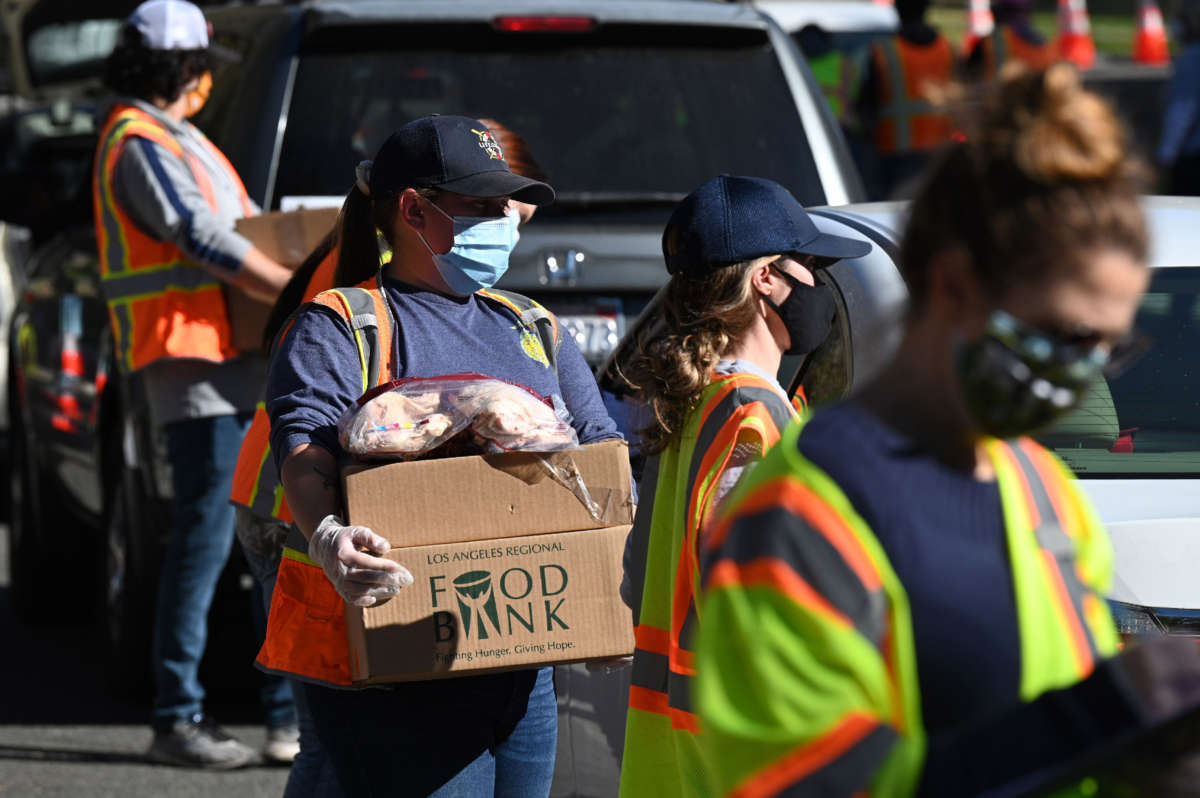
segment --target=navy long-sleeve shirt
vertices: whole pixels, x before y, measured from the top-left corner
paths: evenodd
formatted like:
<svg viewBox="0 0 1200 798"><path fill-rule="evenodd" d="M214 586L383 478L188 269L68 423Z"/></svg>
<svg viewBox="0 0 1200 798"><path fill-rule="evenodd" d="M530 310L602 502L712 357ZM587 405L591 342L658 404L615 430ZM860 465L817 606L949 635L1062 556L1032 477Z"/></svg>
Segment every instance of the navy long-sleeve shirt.
<svg viewBox="0 0 1200 798"><path fill-rule="evenodd" d="M398 319L396 334L399 352L394 372L396 378L437 376L458 373L475 373L519 383L546 397L561 396L582 444L620 435L603 404L594 378L571 336L564 334L558 357L557 372L528 345L514 316L481 296L453 297L418 289L388 278L384 282ZM336 420L363 393L358 348L344 321L334 311L314 303L299 314L272 360L265 403L271 422L271 445L277 467L297 445L309 443L321 446L340 458L345 454L337 441Z"/></svg>
<svg viewBox="0 0 1200 798"><path fill-rule="evenodd" d="M821 410L807 425L799 441L800 452L835 481L877 537L906 592L910 603L923 721L930 740L919 796L963 795L1047 773L1139 724L1136 701L1118 664L1103 660L1089 679L1023 704L1020 698L1021 653L1013 579L998 485L950 468L853 402Z"/></svg>

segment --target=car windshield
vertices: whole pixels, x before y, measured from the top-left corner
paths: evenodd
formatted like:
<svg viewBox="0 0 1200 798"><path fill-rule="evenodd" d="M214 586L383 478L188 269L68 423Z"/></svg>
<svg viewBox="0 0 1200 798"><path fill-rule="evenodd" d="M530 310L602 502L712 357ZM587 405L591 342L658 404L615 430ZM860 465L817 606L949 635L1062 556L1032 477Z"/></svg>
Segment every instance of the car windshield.
<svg viewBox="0 0 1200 798"><path fill-rule="evenodd" d="M27 43L27 57L31 77L35 86L95 78L102 70L103 63L113 48L122 23L119 19L90 19L45 25L32 32Z"/></svg>
<svg viewBox="0 0 1200 798"><path fill-rule="evenodd" d="M497 119L526 139L531 153L549 175L560 200L542 215L569 214L581 208L626 212L655 208L659 215L709 177L722 173L769 175L785 184L803 204L819 204L825 199L796 108L777 56L761 30L607 25L598 33L569 36L499 33L488 28L456 32L454 26L406 26L389 34L355 28L350 36L335 30L306 46L296 78L274 197L345 194L358 161L371 157L388 134L406 122L430 113L455 113Z"/></svg>
<svg viewBox="0 0 1200 798"><path fill-rule="evenodd" d="M1080 478L1130 476L1200 476L1200 368L1196 357L1200 346L1200 267L1157 269L1139 310L1136 326L1152 340L1151 349L1120 376L1097 384L1079 408L1038 438L1052 448Z"/></svg>

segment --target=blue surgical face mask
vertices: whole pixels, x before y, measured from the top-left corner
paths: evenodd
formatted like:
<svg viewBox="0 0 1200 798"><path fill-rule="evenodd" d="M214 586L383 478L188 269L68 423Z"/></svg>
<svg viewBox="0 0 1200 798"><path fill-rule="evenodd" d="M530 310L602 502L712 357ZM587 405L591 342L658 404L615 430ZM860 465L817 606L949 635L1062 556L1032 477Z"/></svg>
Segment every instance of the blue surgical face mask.
<svg viewBox="0 0 1200 798"><path fill-rule="evenodd" d="M435 265L444 282L453 292L464 296L492 286L504 275L509 265L509 257L519 238L519 215L515 209L500 217L451 216L430 201L431 206L454 223L454 236L452 249L444 254L434 252L422 234L421 239L430 251Z"/></svg>

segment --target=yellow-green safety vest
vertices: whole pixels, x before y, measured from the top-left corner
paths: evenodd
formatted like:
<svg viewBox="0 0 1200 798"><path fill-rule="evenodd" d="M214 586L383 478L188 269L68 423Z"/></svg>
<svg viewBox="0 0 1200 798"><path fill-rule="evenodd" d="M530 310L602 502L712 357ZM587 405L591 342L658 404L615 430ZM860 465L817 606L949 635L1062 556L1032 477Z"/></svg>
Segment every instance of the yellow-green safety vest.
<svg viewBox="0 0 1200 798"><path fill-rule="evenodd" d="M797 445L803 425L797 423L734 492L706 538L704 621L698 640L696 702L705 733L702 740L716 795L748 797L773 795L799 784L796 794L864 795L902 798L914 794L922 773L926 749L911 615L907 595L878 539L831 477L801 455ZM1112 573L1112 549L1104 529L1067 471L1053 455L1027 438L1011 441L987 440L984 445L997 475L1014 584L1021 657L1019 697L1027 702L1048 691L1076 684L1092 671L1097 660L1116 654L1119 640L1105 600Z"/></svg>
<svg viewBox="0 0 1200 798"><path fill-rule="evenodd" d="M635 649L620 787L622 798L706 796L702 762L695 737L698 728L690 697L694 674L693 639L698 620L696 599L700 587L699 552L706 521L714 512L717 486L738 444L751 443L764 452L776 443L783 429L798 413L774 385L759 375L744 372L713 378L688 416L677 442L649 461L639 489L643 498L633 529L630 581L634 589Z"/></svg>

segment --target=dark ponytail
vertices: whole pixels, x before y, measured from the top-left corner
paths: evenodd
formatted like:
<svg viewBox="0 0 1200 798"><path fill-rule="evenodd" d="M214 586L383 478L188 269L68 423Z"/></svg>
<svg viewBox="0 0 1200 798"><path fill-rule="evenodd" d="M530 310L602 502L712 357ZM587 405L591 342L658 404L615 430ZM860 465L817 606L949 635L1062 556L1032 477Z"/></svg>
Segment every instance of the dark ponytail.
<svg viewBox="0 0 1200 798"><path fill-rule="evenodd" d="M297 268L272 307L264 332L262 345L264 350L268 352L279 331L294 311L301 305L313 275L333 249L337 240L337 230L336 225Z"/></svg>
<svg viewBox="0 0 1200 798"><path fill-rule="evenodd" d="M337 267L335 273L335 284L339 286L354 286L374 277L379 268L379 239L380 233L390 247L395 247L394 223L399 203L399 194L391 194L378 201L372 200L355 184L348 193L339 215L338 228L339 250Z"/></svg>

